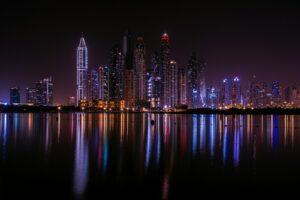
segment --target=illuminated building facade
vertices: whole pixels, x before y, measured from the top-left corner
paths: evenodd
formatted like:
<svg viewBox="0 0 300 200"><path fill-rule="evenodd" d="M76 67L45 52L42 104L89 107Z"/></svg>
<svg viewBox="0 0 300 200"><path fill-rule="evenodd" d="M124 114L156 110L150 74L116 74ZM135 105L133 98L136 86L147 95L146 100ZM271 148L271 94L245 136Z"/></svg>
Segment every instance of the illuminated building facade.
<svg viewBox="0 0 300 200"><path fill-rule="evenodd" d="M50 76L49 78L45 78L35 84L36 93L35 101L35 105L44 106L52 106L53 104L53 86L52 79Z"/></svg>
<svg viewBox="0 0 300 200"><path fill-rule="evenodd" d="M123 37L123 48L124 68L124 74L121 74L121 78L124 82L124 98L126 107L130 108L134 108L135 106L135 80L134 61L134 57L133 53L132 44L131 34L127 31L126 31Z"/></svg>
<svg viewBox="0 0 300 200"><path fill-rule="evenodd" d="M241 86L240 79L237 77L236 76L233 80L232 85L231 97L232 105L235 106L241 105L242 103Z"/></svg>
<svg viewBox="0 0 300 200"><path fill-rule="evenodd" d="M123 63L124 61L122 52L119 49L118 45L114 45L114 46L111 52L111 59L109 69L109 93L108 91L109 96L109 100L119 100L123 99L123 79L124 67Z"/></svg>
<svg viewBox="0 0 300 200"><path fill-rule="evenodd" d="M189 108L196 108L205 107L206 91L205 86L204 71L206 63L202 60L198 59L195 53L192 53L192 54L189 60L187 71L187 104Z"/></svg>
<svg viewBox="0 0 300 200"><path fill-rule="evenodd" d="M160 72L161 84L160 93L160 97L161 105L163 108L171 106L171 100L170 95L171 97L170 84L170 72L169 68L170 60L170 47L169 43L170 39L167 33L164 33L161 37L160 59L160 67L159 65Z"/></svg>
<svg viewBox="0 0 300 200"><path fill-rule="evenodd" d="M169 66L169 72L170 74L169 79L170 85L169 83L170 90L170 94L169 98L170 100L170 104L169 104L173 109L178 103L178 72L177 63L173 60L171 60Z"/></svg>
<svg viewBox="0 0 300 200"><path fill-rule="evenodd" d="M26 103L33 104L35 104L36 100L36 88L26 88L25 92L26 94Z"/></svg>
<svg viewBox="0 0 300 200"><path fill-rule="evenodd" d="M87 82L88 64L88 50L85 41L86 40L82 37L81 37L78 48L77 49L77 94L76 99L77 105L80 100L88 98L87 97Z"/></svg>
<svg viewBox="0 0 300 200"><path fill-rule="evenodd" d="M98 68L99 78L99 99L104 100L108 100L109 98L109 67L107 65L103 65Z"/></svg>
<svg viewBox="0 0 300 200"><path fill-rule="evenodd" d="M10 88L10 104L19 104L20 102L20 88L18 87L12 87L14 88Z"/></svg>
<svg viewBox="0 0 300 200"><path fill-rule="evenodd" d="M91 69L88 73L87 87L88 91L88 99L94 100L95 99L99 99L99 74L98 69Z"/></svg>
<svg viewBox="0 0 300 200"><path fill-rule="evenodd" d="M137 40L134 51L134 57L135 77L135 84L136 88L135 89L135 93L136 101L142 101L146 100L147 96L147 83L146 79L147 79L146 71L145 52L145 46L144 41L142 37L138 37Z"/></svg>
<svg viewBox="0 0 300 200"><path fill-rule="evenodd" d="M179 68L178 71L178 104L186 105L187 103L186 92L187 86L186 72L184 68Z"/></svg>

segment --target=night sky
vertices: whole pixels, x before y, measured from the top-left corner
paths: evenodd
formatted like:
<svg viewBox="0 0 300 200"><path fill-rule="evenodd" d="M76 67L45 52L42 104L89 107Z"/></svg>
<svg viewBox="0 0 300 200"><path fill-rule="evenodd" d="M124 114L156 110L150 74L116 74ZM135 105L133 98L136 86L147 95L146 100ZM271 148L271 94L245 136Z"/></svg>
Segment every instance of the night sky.
<svg viewBox="0 0 300 200"><path fill-rule="evenodd" d="M76 49L83 31L89 51L89 68L109 63L110 50L114 44L120 43L125 29L129 28L134 37L143 36L146 44L148 59L154 51L159 49L161 35L165 30L171 38L171 56L177 61L179 66L186 66L190 55L194 51L207 60L206 78L207 84L218 83L226 76L239 75L244 87L253 75L256 75L258 80L267 81L278 80L284 84L300 84L299 76L300 72L300 21L299 8L297 4L285 2L275 3L271 1L262 3L227 1L220 3L216 1L203 1L196 3L185 1L177 3L171 1L144 3L122 3L115 1L103 4L84 1L77 3L75 1L62 3L58 1L45 1L41 3L26 1L1 3L0 22L1 27L0 36L0 101L9 101L9 88L15 86L21 86L23 102L25 98L24 89L33 86L34 82L51 75L54 82L54 103L66 103L69 96L75 96L76 72Z"/></svg>

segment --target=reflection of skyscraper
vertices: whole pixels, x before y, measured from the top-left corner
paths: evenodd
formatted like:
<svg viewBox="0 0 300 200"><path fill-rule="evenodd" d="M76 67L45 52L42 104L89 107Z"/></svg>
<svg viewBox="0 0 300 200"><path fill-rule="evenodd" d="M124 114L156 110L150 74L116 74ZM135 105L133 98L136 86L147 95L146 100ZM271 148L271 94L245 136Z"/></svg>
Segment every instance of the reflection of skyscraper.
<svg viewBox="0 0 300 200"><path fill-rule="evenodd" d="M20 103L20 88L18 87L12 87L14 88L10 88L10 104L19 103Z"/></svg>
<svg viewBox="0 0 300 200"><path fill-rule="evenodd" d="M87 98L87 79L88 61L88 50L85 41L83 37L81 37L79 45L77 49L77 105L80 100Z"/></svg>
<svg viewBox="0 0 300 200"><path fill-rule="evenodd" d="M76 138L74 168L74 192L76 196L76 198L80 199L84 193L88 179L89 159L88 148L88 144L85 138L85 114L76 114Z"/></svg>
<svg viewBox="0 0 300 200"><path fill-rule="evenodd" d="M187 101L188 107L193 108L205 107L206 90L205 88L204 71L205 63L204 61L197 58L195 53L193 53L189 60L187 72Z"/></svg>

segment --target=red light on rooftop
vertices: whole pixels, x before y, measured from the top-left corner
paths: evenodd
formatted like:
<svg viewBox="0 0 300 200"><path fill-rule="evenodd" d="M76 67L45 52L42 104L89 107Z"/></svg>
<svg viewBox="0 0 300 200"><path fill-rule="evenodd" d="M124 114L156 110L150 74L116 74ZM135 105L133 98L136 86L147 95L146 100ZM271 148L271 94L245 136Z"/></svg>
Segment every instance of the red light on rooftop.
<svg viewBox="0 0 300 200"><path fill-rule="evenodd" d="M164 33L161 37L161 41L166 41L167 43L170 39L167 33Z"/></svg>

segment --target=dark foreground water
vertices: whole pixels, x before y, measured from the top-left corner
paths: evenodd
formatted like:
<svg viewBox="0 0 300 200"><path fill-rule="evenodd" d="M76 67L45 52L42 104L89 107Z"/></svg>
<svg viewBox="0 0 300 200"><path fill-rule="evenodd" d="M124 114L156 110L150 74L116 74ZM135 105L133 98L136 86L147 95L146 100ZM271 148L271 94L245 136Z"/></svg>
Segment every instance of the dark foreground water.
<svg viewBox="0 0 300 200"><path fill-rule="evenodd" d="M270 115L197 115L165 114L99 114L78 113L66 114L0 114L0 199L116 199L199 199L204 196L215 197L231 197L237 199L264 194L270 197L275 197L281 194L287 197L294 193L298 194L300 183L300 116Z"/></svg>

